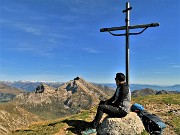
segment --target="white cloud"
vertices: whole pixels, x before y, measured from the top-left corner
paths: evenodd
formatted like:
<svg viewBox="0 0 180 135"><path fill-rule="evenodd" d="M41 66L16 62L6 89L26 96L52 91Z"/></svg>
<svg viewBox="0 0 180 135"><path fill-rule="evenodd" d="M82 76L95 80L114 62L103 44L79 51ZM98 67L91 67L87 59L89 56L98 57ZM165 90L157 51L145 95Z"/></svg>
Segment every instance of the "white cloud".
<svg viewBox="0 0 180 135"><path fill-rule="evenodd" d="M169 74L171 72L166 72L158 71L153 72L156 74Z"/></svg>
<svg viewBox="0 0 180 135"><path fill-rule="evenodd" d="M170 67L175 68L180 68L180 65L173 65Z"/></svg>
<svg viewBox="0 0 180 135"><path fill-rule="evenodd" d="M32 24L25 24L16 22L15 24L14 22L14 26L19 29L23 30L25 32L35 35L41 35L42 33L42 31L39 27Z"/></svg>
<svg viewBox="0 0 180 135"><path fill-rule="evenodd" d="M66 81L66 77L67 79L68 75L63 75L47 74L38 74L26 75L28 74L24 75L20 75L20 74L17 76L12 77L10 74L3 74L0 78L0 80L8 80L13 81L17 80L16 81L20 80L33 81L46 81L50 82L51 81L57 81L61 82ZM10 78L12 79L9 79Z"/></svg>
<svg viewBox="0 0 180 135"><path fill-rule="evenodd" d="M73 65L69 64L65 64L62 66L67 67L73 67Z"/></svg>
<svg viewBox="0 0 180 135"><path fill-rule="evenodd" d="M161 60L163 58L158 57L154 59L158 60Z"/></svg>
<svg viewBox="0 0 180 135"><path fill-rule="evenodd" d="M20 43L15 45L15 46L7 49L12 50L13 50L21 52L30 52L30 53L46 57L50 58L54 58L55 56L54 49L55 51L56 45L50 44L46 43L48 44L38 43L31 43L33 42L29 43L25 42L24 43Z"/></svg>
<svg viewBox="0 0 180 135"><path fill-rule="evenodd" d="M58 38L64 39L65 37L66 39L70 37L67 36L62 34L50 33L46 35L53 37Z"/></svg>
<svg viewBox="0 0 180 135"><path fill-rule="evenodd" d="M40 35L41 33L40 29L34 28L36 27L28 26L20 26L18 27L25 31L34 35Z"/></svg>
<svg viewBox="0 0 180 135"><path fill-rule="evenodd" d="M0 23L4 23L2 24L7 25L10 27L12 27L12 26L18 29L23 31L34 35L38 35L42 34L42 28L40 28L40 26L32 24L24 23L16 21L6 19L2 18L1 19Z"/></svg>
<svg viewBox="0 0 180 135"><path fill-rule="evenodd" d="M84 48L82 49L90 53L98 53L100 52L96 50L91 48Z"/></svg>

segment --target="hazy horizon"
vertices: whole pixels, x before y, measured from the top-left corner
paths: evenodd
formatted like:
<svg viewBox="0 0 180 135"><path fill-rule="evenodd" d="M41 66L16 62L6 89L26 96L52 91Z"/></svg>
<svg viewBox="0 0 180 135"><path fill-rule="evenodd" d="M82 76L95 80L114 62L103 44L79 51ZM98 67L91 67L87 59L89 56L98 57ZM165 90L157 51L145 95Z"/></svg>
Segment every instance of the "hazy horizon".
<svg viewBox="0 0 180 135"><path fill-rule="evenodd" d="M39 82L54 83L65 83L71 80L63 81L50 81L36 80L0 80L0 82ZM171 86L180 85L180 83L178 84L146 84L134 83L130 83L130 85L145 85L160 86ZM93 82L86 80L87 81L91 83L104 84L109 84L116 85L116 83L114 82ZM70 79L73 80L73 79L74 78Z"/></svg>

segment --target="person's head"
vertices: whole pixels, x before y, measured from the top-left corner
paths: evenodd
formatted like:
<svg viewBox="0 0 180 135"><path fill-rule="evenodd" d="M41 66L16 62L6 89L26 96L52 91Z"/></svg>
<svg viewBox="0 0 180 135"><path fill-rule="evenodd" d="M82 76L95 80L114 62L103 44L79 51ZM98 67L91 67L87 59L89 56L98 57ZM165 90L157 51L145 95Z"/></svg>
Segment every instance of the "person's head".
<svg viewBox="0 0 180 135"><path fill-rule="evenodd" d="M124 83L126 77L125 76L123 73L117 73L116 75L115 82L116 80L116 84L117 86L123 83Z"/></svg>

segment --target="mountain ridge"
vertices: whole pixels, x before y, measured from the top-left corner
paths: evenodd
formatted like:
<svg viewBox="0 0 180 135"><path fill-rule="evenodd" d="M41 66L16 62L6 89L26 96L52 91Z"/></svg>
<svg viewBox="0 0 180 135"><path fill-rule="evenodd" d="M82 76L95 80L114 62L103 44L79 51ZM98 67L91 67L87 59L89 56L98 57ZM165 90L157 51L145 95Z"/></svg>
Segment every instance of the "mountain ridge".
<svg viewBox="0 0 180 135"><path fill-rule="evenodd" d="M55 87L57 88L67 82L52 82L36 81L0 81L1 82L2 82L10 86L11 86L25 90L31 92L39 85L42 83L47 84L50 86ZM130 87L131 91L145 89L145 88L149 88L154 89L159 91L160 90L176 91L180 91L180 84L171 85L167 86L156 85L140 84L130 84ZM105 86L111 87L115 89L116 88L116 84L114 83L95 83L91 82L91 84L93 84Z"/></svg>
<svg viewBox="0 0 180 135"><path fill-rule="evenodd" d="M145 96L149 95L153 95L168 94L180 94L180 92L176 91L171 91L161 90L159 91L148 88L144 88L146 89L139 90L135 90L131 92L132 97Z"/></svg>
<svg viewBox="0 0 180 135"><path fill-rule="evenodd" d="M167 86L153 85L139 84L130 84L130 87L131 91L145 89L146 88L150 88L158 91L163 90L172 91L176 91L180 92L180 84L176 84L171 86ZM100 83L101 85L111 87L115 89L116 88L116 84L112 83Z"/></svg>

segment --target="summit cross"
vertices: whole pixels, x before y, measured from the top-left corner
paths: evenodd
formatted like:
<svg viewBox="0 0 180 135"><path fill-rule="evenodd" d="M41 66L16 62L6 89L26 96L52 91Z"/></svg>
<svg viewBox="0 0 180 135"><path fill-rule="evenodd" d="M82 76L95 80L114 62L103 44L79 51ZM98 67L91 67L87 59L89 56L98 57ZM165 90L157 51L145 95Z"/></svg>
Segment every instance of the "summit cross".
<svg viewBox="0 0 180 135"><path fill-rule="evenodd" d="M130 51L129 46L129 36L132 35L137 35L143 33L146 29L150 27L154 27L159 26L159 23L155 23L145 24L135 25L131 26L130 23L130 10L133 8L129 6L131 5L130 4L128 1L126 4L126 9L121 12L126 13L126 16L125 21L126 25L124 26L119 27L103 28L100 29L100 32L109 32L111 35L116 36L126 36L126 58L125 56L126 60L125 59L126 63L126 82L129 86L129 55ZM130 33L129 30L132 29L136 29L139 28L143 28L142 31L141 31L137 33ZM125 33L121 34L116 34L112 33L112 31L116 31L118 30L125 30Z"/></svg>

